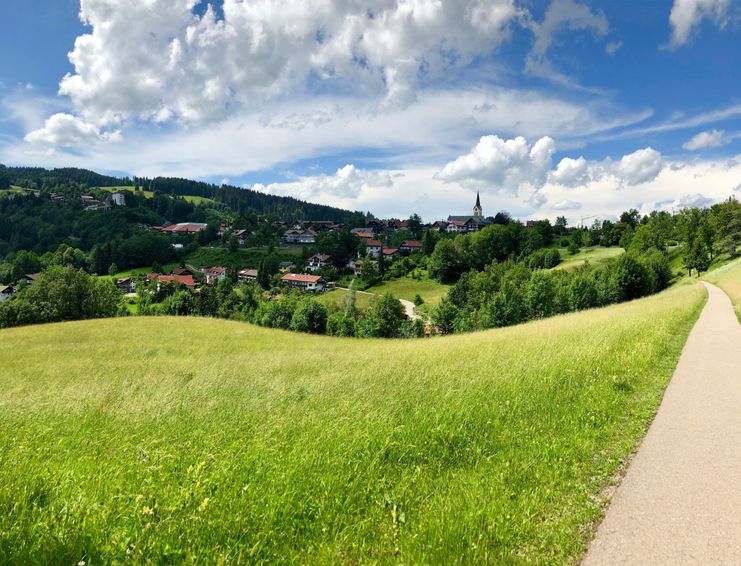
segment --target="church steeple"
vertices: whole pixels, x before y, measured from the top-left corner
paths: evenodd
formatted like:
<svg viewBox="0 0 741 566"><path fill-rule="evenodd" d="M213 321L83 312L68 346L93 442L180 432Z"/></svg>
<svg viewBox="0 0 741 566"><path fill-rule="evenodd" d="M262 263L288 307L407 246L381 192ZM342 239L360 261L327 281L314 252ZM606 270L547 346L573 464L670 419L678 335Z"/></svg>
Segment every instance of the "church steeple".
<svg viewBox="0 0 741 566"><path fill-rule="evenodd" d="M476 203L473 211L474 217L483 217L483 213L480 201L480 195L478 191L477 190L477 194Z"/></svg>

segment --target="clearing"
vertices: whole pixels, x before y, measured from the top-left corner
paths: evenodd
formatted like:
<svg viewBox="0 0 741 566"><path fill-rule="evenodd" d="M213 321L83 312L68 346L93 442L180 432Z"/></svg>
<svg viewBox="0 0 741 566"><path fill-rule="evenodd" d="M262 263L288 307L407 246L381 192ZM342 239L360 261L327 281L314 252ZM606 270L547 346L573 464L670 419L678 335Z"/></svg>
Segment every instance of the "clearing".
<svg viewBox="0 0 741 566"><path fill-rule="evenodd" d="M126 318L0 330L0 563L222 562L319 563L574 563L586 549L591 525L603 515L601 492L642 437L655 412L687 336L707 296L701 285L685 282L661 294L638 301L497 330L425 340L366 340L320 337L258 328L242 323L196 318Z"/></svg>
<svg viewBox="0 0 741 566"><path fill-rule="evenodd" d="M581 248L577 254L572 255L564 248L559 249L563 261L553 269L573 269L583 265L588 261L591 265L596 265L609 262L623 254L625 250L619 247L610 247L592 246L594 247Z"/></svg>

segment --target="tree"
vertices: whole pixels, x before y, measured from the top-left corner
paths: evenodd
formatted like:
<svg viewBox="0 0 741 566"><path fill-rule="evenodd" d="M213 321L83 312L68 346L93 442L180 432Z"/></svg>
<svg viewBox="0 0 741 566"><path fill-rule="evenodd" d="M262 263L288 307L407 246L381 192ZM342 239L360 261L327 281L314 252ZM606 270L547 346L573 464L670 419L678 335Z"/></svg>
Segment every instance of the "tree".
<svg viewBox="0 0 741 566"><path fill-rule="evenodd" d="M356 333L356 322L354 318L340 311L339 311L328 317L327 324L327 334L339 337L353 337Z"/></svg>
<svg viewBox="0 0 741 566"><path fill-rule="evenodd" d="M431 230L425 230L422 236L422 251L424 255L429 255L433 253L437 242L436 232L434 232Z"/></svg>
<svg viewBox="0 0 741 566"><path fill-rule="evenodd" d="M356 280L353 278L347 290L344 302L344 314L348 316L354 316L356 313Z"/></svg>
<svg viewBox="0 0 741 566"><path fill-rule="evenodd" d="M554 224L554 231L557 235L561 236L566 235L567 231L568 222L565 216L558 216Z"/></svg>
<svg viewBox="0 0 741 566"><path fill-rule="evenodd" d="M17 280L21 278L26 274L37 273L41 268L41 263L39 257L34 252L22 250L17 253L12 263L11 274L13 279Z"/></svg>
<svg viewBox="0 0 741 566"><path fill-rule="evenodd" d="M418 214L414 213L409 218L407 222L407 228L414 238L419 238L421 233L422 221L421 217Z"/></svg>
<svg viewBox="0 0 741 566"><path fill-rule="evenodd" d="M293 315L290 328L295 331L306 332L316 334L325 334L327 325L327 308L312 298L307 298L300 301Z"/></svg>
<svg viewBox="0 0 741 566"><path fill-rule="evenodd" d="M359 335L369 337L393 338L394 337L399 337L402 325L406 318L403 305L392 294L384 294L378 299L369 313L360 322L358 330Z"/></svg>
<svg viewBox="0 0 741 566"><path fill-rule="evenodd" d="M116 263L111 263L111 264L108 270L108 275L113 276L120 272Z"/></svg>
<svg viewBox="0 0 741 566"><path fill-rule="evenodd" d="M646 267L630 254L624 254L614 264L610 283L612 288L613 300L618 302L632 300L647 295L650 291L650 279Z"/></svg>
<svg viewBox="0 0 741 566"><path fill-rule="evenodd" d="M239 249L239 242L236 236L232 235L229 239L229 249L230 253L236 253Z"/></svg>
<svg viewBox="0 0 741 566"><path fill-rule="evenodd" d="M185 290L181 290L176 292L165 300L162 307L163 313L172 316L188 316L197 312L197 304L192 292Z"/></svg>
<svg viewBox="0 0 741 566"><path fill-rule="evenodd" d="M430 257L429 266L431 275L439 280L443 283L451 283L456 281L464 270L464 265L453 241L454 240L444 239L438 242L433 253Z"/></svg>
<svg viewBox="0 0 741 566"><path fill-rule="evenodd" d="M532 318L542 318L550 316L555 313L555 302L556 292L551 275L539 270L532 273L528 287L525 296L525 300L529 313Z"/></svg>

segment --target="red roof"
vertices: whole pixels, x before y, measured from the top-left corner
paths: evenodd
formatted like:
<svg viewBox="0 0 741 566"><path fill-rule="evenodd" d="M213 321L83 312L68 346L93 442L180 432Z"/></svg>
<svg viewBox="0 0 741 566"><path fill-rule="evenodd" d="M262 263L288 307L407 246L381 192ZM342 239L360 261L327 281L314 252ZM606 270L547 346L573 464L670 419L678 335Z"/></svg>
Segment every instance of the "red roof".
<svg viewBox="0 0 741 566"><path fill-rule="evenodd" d="M374 235L373 232L367 231L366 231L355 232L357 236L363 239L372 239Z"/></svg>
<svg viewBox="0 0 741 566"><path fill-rule="evenodd" d="M386 255L392 255L398 252L398 249L396 248L384 248L383 250L383 254Z"/></svg>
<svg viewBox="0 0 741 566"><path fill-rule="evenodd" d="M366 242L366 246L369 247L382 247L382 242L381 242L378 240L367 240Z"/></svg>
<svg viewBox="0 0 741 566"><path fill-rule="evenodd" d="M252 277L257 278L258 276L258 270L256 269L244 269L240 271L238 275L246 277Z"/></svg>
<svg viewBox="0 0 741 566"><path fill-rule="evenodd" d="M417 241L405 241L400 245L403 247L418 248L422 248L422 246L421 242Z"/></svg>
<svg viewBox="0 0 741 566"><path fill-rule="evenodd" d="M150 273L146 277L149 282L154 279L158 279L160 282L167 283L178 283L190 288L194 288L196 284L194 279L192 275L187 275L183 276L177 275L166 275Z"/></svg>
<svg viewBox="0 0 741 566"><path fill-rule="evenodd" d="M287 273L280 279L285 282L317 283L322 279L322 277L313 275L303 274L297 274Z"/></svg>

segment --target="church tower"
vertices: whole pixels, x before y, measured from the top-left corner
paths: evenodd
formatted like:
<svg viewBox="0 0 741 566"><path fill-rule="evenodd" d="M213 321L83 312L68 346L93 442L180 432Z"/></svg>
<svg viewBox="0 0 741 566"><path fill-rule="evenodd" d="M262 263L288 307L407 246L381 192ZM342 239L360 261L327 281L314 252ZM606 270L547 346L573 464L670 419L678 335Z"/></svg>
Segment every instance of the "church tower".
<svg viewBox="0 0 741 566"><path fill-rule="evenodd" d="M478 190L477 192L477 196L476 203L474 207L473 212L474 217L483 217L483 213L480 201L480 196Z"/></svg>

